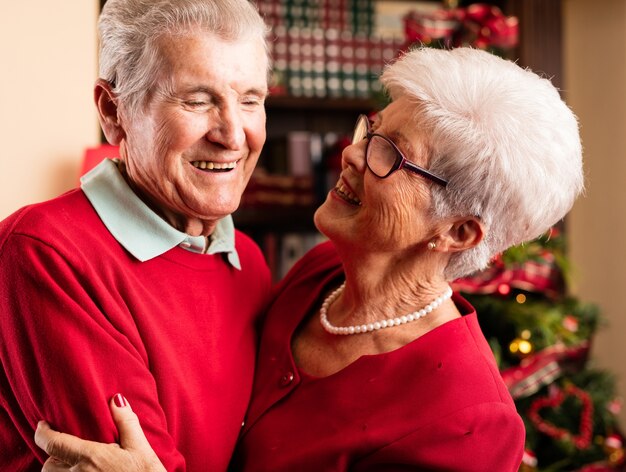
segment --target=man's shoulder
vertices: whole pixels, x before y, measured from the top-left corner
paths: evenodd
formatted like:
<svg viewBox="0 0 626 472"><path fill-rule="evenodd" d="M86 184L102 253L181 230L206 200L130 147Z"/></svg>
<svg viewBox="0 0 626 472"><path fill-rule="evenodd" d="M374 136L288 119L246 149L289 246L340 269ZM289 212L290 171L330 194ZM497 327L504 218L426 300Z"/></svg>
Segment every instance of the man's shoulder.
<svg viewBox="0 0 626 472"><path fill-rule="evenodd" d="M0 222L0 244L4 243L11 235L18 235L40 239L53 240L57 237L74 232L83 232L90 219L96 215L81 189L74 189L53 199L24 206Z"/></svg>
<svg viewBox="0 0 626 472"><path fill-rule="evenodd" d="M29 204L22 207L0 222L3 229L8 225L19 226L28 224L35 225L45 224L49 221L58 218L62 218L69 213L76 213L80 211L84 211L84 204L89 204L84 194L80 189L76 188L54 198L42 202Z"/></svg>

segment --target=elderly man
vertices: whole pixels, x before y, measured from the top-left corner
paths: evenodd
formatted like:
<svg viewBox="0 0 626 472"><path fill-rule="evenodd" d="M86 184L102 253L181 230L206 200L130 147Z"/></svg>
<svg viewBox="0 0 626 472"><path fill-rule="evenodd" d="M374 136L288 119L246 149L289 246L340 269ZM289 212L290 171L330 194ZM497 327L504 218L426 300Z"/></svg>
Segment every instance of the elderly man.
<svg viewBox="0 0 626 472"><path fill-rule="evenodd" d="M107 399L122 389L141 418L148 438L167 470L217 471L226 469L244 416L251 389L256 341L255 323L266 302L271 278L261 253L249 238L234 230L230 214L236 209L264 144L268 62L263 21L247 0L108 0L100 19L100 76L95 85L95 101L102 128L109 142L120 146L120 160L106 160L82 179L81 187L48 202L27 206L0 223L0 471L40 470L46 456L32 441L37 421L42 418L70 433L105 442L115 442L117 433L107 408ZM96 421L80 421L88 411Z"/></svg>

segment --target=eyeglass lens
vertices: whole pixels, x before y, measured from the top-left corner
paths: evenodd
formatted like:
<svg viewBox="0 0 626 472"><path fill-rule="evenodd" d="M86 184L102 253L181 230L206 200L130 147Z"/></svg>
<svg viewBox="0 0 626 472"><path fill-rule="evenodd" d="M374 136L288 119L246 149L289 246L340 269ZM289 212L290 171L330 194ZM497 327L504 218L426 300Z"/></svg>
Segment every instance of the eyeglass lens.
<svg viewBox="0 0 626 472"><path fill-rule="evenodd" d="M373 173L380 177L386 177L392 170L397 163L398 157L394 147L386 140L382 137L375 135L371 135L367 144L367 151L366 159L368 166ZM369 119L362 114L356 122L352 141L352 145L358 143L368 135L369 131Z"/></svg>
<svg viewBox="0 0 626 472"><path fill-rule="evenodd" d="M374 174L380 177L386 177L397 165L399 158L395 149L387 140L379 136L375 135L370 138L366 157L368 165Z"/></svg>

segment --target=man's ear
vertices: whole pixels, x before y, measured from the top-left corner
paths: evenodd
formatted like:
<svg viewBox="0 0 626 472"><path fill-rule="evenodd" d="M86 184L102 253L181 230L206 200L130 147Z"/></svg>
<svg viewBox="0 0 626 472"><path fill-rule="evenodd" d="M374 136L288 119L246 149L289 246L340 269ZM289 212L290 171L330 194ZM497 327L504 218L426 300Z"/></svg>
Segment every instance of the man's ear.
<svg viewBox="0 0 626 472"><path fill-rule="evenodd" d="M110 83L102 79L97 79L94 89L94 99L97 110L100 123L104 134L110 144L118 146L125 137L125 132L122 126L119 115L118 100L113 92Z"/></svg>
<svg viewBox="0 0 626 472"><path fill-rule="evenodd" d="M472 248L478 245L482 240L484 236L484 228L482 223L478 217L468 217L467 218L455 220L451 225L448 230L438 237L437 245L437 249L442 250L446 250L450 252L457 252Z"/></svg>

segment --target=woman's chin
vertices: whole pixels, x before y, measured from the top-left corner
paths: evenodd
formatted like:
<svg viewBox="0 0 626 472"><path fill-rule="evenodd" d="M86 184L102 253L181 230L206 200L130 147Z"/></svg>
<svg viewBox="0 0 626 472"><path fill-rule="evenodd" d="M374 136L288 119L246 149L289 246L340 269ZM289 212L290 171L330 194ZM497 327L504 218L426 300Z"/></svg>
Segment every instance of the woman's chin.
<svg viewBox="0 0 626 472"><path fill-rule="evenodd" d="M345 231L344 228L345 226L336 215L331 212L323 203L316 211L313 218L314 224L317 230L332 241L342 240L342 235Z"/></svg>
<svg viewBox="0 0 626 472"><path fill-rule="evenodd" d="M316 229L320 232L326 236L329 236L324 232L323 217L324 210L323 208L324 204L322 204L315 212L313 216L313 222Z"/></svg>

